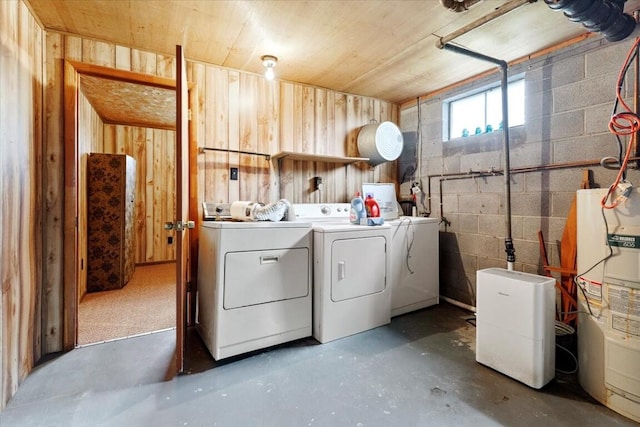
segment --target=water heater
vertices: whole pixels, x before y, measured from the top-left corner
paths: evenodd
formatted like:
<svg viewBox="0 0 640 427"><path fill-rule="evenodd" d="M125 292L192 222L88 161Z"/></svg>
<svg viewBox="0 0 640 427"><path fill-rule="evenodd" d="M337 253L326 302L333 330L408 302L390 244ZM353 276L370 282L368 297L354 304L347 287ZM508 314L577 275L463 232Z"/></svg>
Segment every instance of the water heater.
<svg viewBox="0 0 640 427"><path fill-rule="evenodd" d="M594 398L613 410L640 423L640 192L636 187L625 202L612 209L601 209L601 201L606 194L606 189L579 190L577 194L577 257L578 307L579 311L577 332L578 336L579 384ZM620 192L614 192L608 203L620 196Z"/></svg>

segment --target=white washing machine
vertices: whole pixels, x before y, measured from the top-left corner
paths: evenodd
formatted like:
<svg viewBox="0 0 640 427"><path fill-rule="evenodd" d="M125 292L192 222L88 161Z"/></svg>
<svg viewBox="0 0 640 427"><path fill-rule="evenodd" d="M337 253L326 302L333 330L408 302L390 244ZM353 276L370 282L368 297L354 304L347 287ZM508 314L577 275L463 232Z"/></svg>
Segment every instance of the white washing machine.
<svg viewBox="0 0 640 427"><path fill-rule="evenodd" d="M215 221L203 223L200 229L198 273L198 312L197 329L213 357L217 360L301 338L312 336L312 224L295 221L267 222L237 222Z"/></svg>
<svg viewBox="0 0 640 427"><path fill-rule="evenodd" d="M392 294L391 299L391 313L392 317L434 305L439 303L439 222L437 218L401 216L397 219L388 221L392 228L391 275Z"/></svg>
<svg viewBox="0 0 640 427"><path fill-rule="evenodd" d="M392 227L391 272L390 281L392 289L391 306L391 313L392 317L430 306L439 303L439 219L433 218L402 216L398 216L401 211L396 199L395 184L391 183L364 183L362 187L362 195L367 196L372 196L380 206L381 214Z"/></svg>
<svg viewBox="0 0 640 427"><path fill-rule="evenodd" d="M319 342L324 343L378 327L389 323L391 294L390 283L390 270L391 226L387 224L372 226L352 225L348 219L350 204L346 203L334 204L307 204L293 205L298 219L306 221L311 220L313 225L314 290L313 311L313 335Z"/></svg>

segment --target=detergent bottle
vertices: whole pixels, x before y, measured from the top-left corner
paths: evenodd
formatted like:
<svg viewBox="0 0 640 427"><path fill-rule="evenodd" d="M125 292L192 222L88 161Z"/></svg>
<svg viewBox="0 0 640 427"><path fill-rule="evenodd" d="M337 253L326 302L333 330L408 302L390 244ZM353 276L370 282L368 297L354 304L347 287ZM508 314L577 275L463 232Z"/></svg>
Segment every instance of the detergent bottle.
<svg viewBox="0 0 640 427"><path fill-rule="evenodd" d="M361 197L358 191L355 196L351 201L351 205L349 218L351 223L356 224L360 224L363 218L366 220L366 216L367 216L365 207L364 202Z"/></svg>
<svg viewBox="0 0 640 427"><path fill-rule="evenodd" d="M380 209L378 204L371 194L370 194L366 196L365 204L367 215L367 217L379 217L380 215Z"/></svg>

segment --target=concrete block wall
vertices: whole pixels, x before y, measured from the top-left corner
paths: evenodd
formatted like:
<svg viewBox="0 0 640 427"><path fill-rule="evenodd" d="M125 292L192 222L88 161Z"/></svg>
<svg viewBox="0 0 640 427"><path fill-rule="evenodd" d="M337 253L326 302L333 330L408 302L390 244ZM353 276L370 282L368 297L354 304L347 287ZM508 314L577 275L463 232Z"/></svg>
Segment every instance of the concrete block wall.
<svg viewBox="0 0 640 427"><path fill-rule="evenodd" d="M585 41L517 65L509 69L509 76L523 75L525 79L525 125L510 129L511 197L511 232L516 252L515 270L543 274L537 232L542 229L551 265L559 265L559 247L568 212L576 191L580 188L584 169L589 169L593 187L609 188L617 172L598 166L568 166L551 170L536 170L540 166L592 161L619 154L615 138L607 129L614 103L617 78L633 40L610 44L599 37L591 37ZM505 181L502 175L472 177L471 171L501 170L504 166L502 131L443 142L443 102L456 95L499 81L500 75L497 69L495 74L430 98L422 98L420 104L402 108L400 116L400 126L403 132L419 131L418 169L413 180L420 182L423 192L418 201L419 214L441 218L440 239L441 295L474 306L476 270L492 267L506 267L506 255L504 250L505 226ZM631 107L635 69L632 64L624 86L625 99ZM629 168L627 179L640 186L640 171ZM408 197L409 186L401 186L401 197ZM534 170L517 172L524 168Z"/></svg>

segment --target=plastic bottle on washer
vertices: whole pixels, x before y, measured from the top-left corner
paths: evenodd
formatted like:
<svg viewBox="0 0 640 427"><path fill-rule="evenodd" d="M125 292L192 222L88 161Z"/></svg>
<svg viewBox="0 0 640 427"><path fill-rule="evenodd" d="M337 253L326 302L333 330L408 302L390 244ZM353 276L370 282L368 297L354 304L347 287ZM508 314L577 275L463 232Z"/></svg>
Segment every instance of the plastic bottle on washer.
<svg viewBox="0 0 640 427"><path fill-rule="evenodd" d="M379 217L380 215L380 211L379 206L377 202L373 197L371 194L368 194L365 201L366 215L368 217Z"/></svg>
<svg viewBox="0 0 640 427"><path fill-rule="evenodd" d="M361 224L362 219L366 220L367 215L365 206L363 201L360 195L360 192L357 192L355 197L351 201L351 205L349 218L351 223L356 224Z"/></svg>

